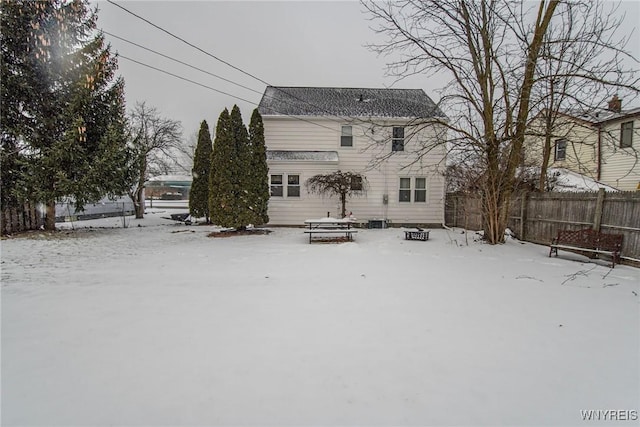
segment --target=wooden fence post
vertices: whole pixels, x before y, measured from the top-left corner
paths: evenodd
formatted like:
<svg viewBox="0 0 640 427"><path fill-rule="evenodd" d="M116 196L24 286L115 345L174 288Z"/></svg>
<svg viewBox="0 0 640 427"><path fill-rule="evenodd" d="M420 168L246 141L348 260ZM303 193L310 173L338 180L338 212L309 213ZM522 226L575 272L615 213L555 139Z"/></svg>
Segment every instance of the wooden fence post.
<svg viewBox="0 0 640 427"><path fill-rule="evenodd" d="M603 206L605 194L605 190L601 187L598 191L596 202L596 206L595 213L593 221L593 227L592 225L593 230L600 232L601 224L603 210Z"/></svg>
<svg viewBox="0 0 640 427"><path fill-rule="evenodd" d="M452 226L455 227L459 226L458 225L457 218L458 196L459 195L455 195L452 197L453 201L453 222Z"/></svg>
<svg viewBox="0 0 640 427"><path fill-rule="evenodd" d="M526 226L526 217L528 197L528 192L524 191L521 195L520 216L520 221L519 240L523 241L525 240Z"/></svg>

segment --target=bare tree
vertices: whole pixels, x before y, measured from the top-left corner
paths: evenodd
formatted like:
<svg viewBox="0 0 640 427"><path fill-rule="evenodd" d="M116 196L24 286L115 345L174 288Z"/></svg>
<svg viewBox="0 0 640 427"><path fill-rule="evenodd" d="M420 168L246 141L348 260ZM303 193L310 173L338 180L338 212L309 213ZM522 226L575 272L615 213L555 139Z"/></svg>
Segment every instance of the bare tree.
<svg viewBox="0 0 640 427"><path fill-rule="evenodd" d="M523 162L527 124L533 110L541 108L534 91L539 82L539 66L544 46L554 46L558 39L569 38L559 25L555 31L550 31L552 24L563 19L568 9L575 8L575 13L579 15L581 3L556 0L541 0L537 3L489 0L405 0L382 3L370 2L365 4L378 33L386 37L384 42L370 47L380 54L400 54L400 59L388 64L388 73L400 79L417 74L450 76L450 80L443 90L440 104L450 120L433 118L423 126L431 126L435 123L448 128L448 139L438 139L417 149L424 151L434 149L434 145L447 144L449 149L480 162L482 175L477 178L482 193L485 236L489 243L503 243L510 202L517 183L517 171ZM607 42L594 37L584 41L596 44Z"/></svg>
<svg viewBox="0 0 640 427"><path fill-rule="evenodd" d="M341 218L346 217L346 203L347 197L354 195L359 195L364 193L366 185L366 177L358 173L352 172L341 172L339 169L338 171L326 174L322 174L316 175L306 180L305 185L309 192L322 195L335 195L340 197L341 205Z"/></svg>
<svg viewBox="0 0 640 427"><path fill-rule="evenodd" d="M137 103L130 115L130 122L132 138L131 147L135 154L133 166L137 172L135 181L130 189L129 194L134 204L136 218L143 218L145 205L144 196L144 186L150 176L169 173L171 169L171 152L181 146L182 131L180 122L162 117L156 108L147 106L145 102Z"/></svg>

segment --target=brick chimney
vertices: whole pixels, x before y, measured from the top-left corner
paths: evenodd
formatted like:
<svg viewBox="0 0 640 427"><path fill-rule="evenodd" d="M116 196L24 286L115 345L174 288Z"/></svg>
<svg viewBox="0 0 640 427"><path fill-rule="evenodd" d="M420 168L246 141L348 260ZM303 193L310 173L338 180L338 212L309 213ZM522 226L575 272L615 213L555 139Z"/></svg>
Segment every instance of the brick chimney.
<svg viewBox="0 0 640 427"><path fill-rule="evenodd" d="M612 97L612 98L608 103L608 108L609 110L614 112L619 113L621 112L621 99L618 98L617 94Z"/></svg>

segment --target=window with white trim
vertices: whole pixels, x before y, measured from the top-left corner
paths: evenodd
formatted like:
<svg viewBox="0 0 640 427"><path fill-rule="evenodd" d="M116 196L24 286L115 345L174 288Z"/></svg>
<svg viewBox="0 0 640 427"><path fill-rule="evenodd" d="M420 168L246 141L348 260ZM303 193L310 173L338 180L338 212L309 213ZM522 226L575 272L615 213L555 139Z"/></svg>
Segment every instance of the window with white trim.
<svg viewBox="0 0 640 427"><path fill-rule="evenodd" d="M427 181L425 177L401 177L399 184L399 202L404 203L414 202L417 203L426 203L427 199Z"/></svg>
<svg viewBox="0 0 640 427"><path fill-rule="evenodd" d="M566 159L567 140L565 139L558 139L555 141L554 156L554 160L557 161L561 161Z"/></svg>
<svg viewBox="0 0 640 427"><path fill-rule="evenodd" d="M426 178L420 177L421 178L416 177L415 179L414 202L426 202Z"/></svg>
<svg viewBox="0 0 640 427"><path fill-rule="evenodd" d="M392 127L392 151L404 151L405 141L405 127Z"/></svg>
<svg viewBox="0 0 640 427"><path fill-rule="evenodd" d="M341 133L340 146L343 147L352 147L353 145L353 135L352 126L348 125L345 125L341 126Z"/></svg>
<svg viewBox="0 0 640 427"><path fill-rule="evenodd" d="M399 202L410 202L411 200L411 178L400 178L399 197Z"/></svg>
<svg viewBox="0 0 640 427"><path fill-rule="evenodd" d="M270 191L271 197L277 197L300 198L301 193L300 186L300 174L272 174L270 177Z"/></svg>
<svg viewBox="0 0 640 427"><path fill-rule="evenodd" d="M270 175L270 193L271 197L283 197L283 176L280 174Z"/></svg>
<svg viewBox="0 0 640 427"><path fill-rule="evenodd" d="M288 175L287 178L287 197L300 197L300 179L299 175Z"/></svg>

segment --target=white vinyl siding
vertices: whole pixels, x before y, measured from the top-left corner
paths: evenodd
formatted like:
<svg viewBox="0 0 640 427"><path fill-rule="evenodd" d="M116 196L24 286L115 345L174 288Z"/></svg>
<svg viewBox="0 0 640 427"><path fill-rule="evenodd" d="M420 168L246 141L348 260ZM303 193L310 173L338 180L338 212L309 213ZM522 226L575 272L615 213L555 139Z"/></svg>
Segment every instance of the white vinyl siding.
<svg viewBox="0 0 640 427"><path fill-rule="evenodd" d="M414 143L413 139L404 141L407 148L403 156L392 156L377 168L371 169L371 161L375 155L383 156L390 150L389 143L395 122L384 123L386 132L377 129L373 134L369 126L352 125L353 143L355 147L366 147L375 137L380 150L341 149L337 145L342 133L341 124L337 118L319 118L305 117L303 121L288 117L277 117L265 115L263 119L265 128L265 140L268 150L293 150L338 151L339 161L294 161L281 159L268 161L269 174L283 174L283 182L287 185L287 174L299 174L300 198L272 197L269 203L270 223L274 225L300 225L307 219L330 216L338 217L340 213L340 202L338 197L321 196L307 193L304 181L317 174L325 174L339 170L362 173L366 177L367 183L364 195L348 197L346 209L359 220L378 219L387 219L398 226L404 223L441 224L444 219L444 177L436 165L443 165L444 148L431 151L407 170L401 168L409 163L409 146ZM425 203L399 203L399 176L415 178L425 177ZM419 132L414 138L429 139L434 137L436 131L427 127ZM410 198L415 199L413 186Z"/></svg>

